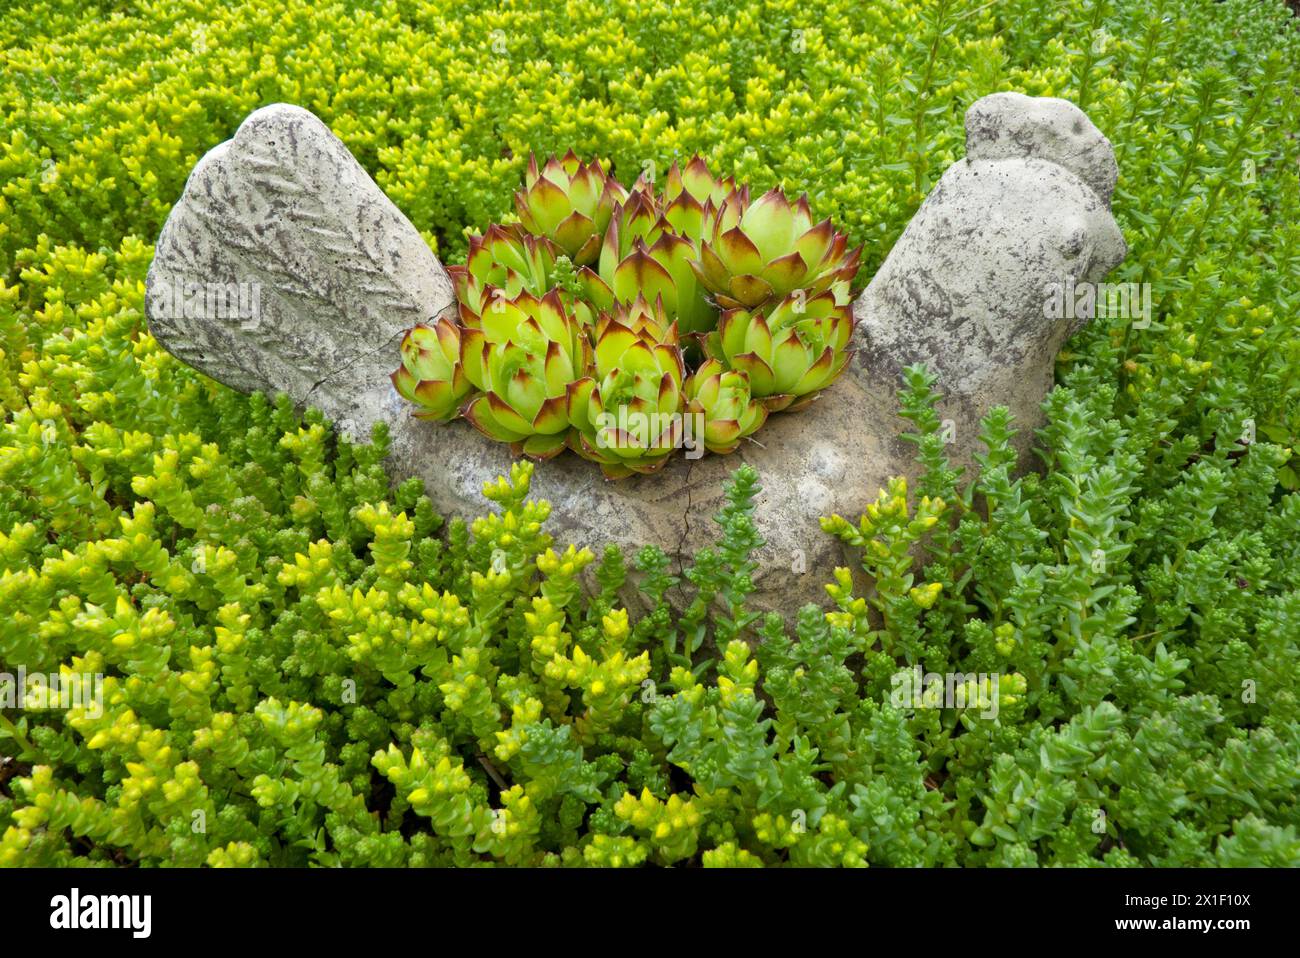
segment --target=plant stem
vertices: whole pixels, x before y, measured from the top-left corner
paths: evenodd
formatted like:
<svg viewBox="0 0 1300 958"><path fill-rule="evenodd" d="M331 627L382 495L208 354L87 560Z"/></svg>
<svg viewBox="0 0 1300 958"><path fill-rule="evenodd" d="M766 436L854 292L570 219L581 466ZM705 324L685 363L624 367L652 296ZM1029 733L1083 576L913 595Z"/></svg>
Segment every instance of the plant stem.
<svg viewBox="0 0 1300 958"><path fill-rule="evenodd" d="M0 726L22 749L24 754L17 757L24 759L35 760L42 760L41 753L37 750L17 726L0 710Z"/></svg>

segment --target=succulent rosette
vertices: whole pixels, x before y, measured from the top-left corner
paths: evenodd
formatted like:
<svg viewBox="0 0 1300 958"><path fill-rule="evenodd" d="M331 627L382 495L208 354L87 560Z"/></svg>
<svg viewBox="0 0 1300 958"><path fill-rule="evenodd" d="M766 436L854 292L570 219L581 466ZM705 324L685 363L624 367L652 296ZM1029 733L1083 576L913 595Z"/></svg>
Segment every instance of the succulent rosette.
<svg viewBox="0 0 1300 958"><path fill-rule="evenodd" d="M715 209L738 191L733 177L719 179L711 173L705 160L697 154L682 168L674 161L665 179L664 197L669 209L683 197L692 200L702 209L703 205L711 202ZM673 226L683 232L690 232L675 222Z"/></svg>
<svg viewBox="0 0 1300 958"><path fill-rule="evenodd" d="M613 316L598 320L599 333L594 348L594 376L572 383L568 395L569 418L574 427L569 444L579 454L600 464L607 478L622 478L633 473L649 473L662 467L681 444L683 433L682 410L685 369L674 323L659 333L665 318L661 304L653 311L642 299L631 309L641 320L630 327Z"/></svg>
<svg viewBox="0 0 1300 958"><path fill-rule="evenodd" d="M767 421L768 409L752 397L748 377L743 371L726 369L717 359L708 359L687 380L684 386L686 417L700 416L703 423L702 435L697 428L692 437L695 442L701 442L708 451L718 454L728 454L736 448L741 440L755 432Z"/></svg>
<svg viewBox="0 0 1300 958"><path fill-rule="evenodd" d="M571 150L559 161L553 156L539 169L535 157L530 157L524 188L516 193L515 200L520 222L528 231L549 237L578 266L594 263L599 254L603 237L615 208L627 198L627 191L604 170L598 160L583 164Z"/></svg>
<svg viewBox="0 0 1300 958"><path fill-rule="evenodd" d="M629 303L619 303L614 305L611 311L601 313L596 323L595 333L598 340L611 324L618 324L632 331L645 341L654 344L662 343L673 346L678 345L678 327L669 317L660 296L651 305L642 293Z"/></svg>
<svg viewBox="0 0 1300 958"><path fill-rule="evenodd" d="M678 322L683 334L707 332L716 326L717 310L710 302L691 265L697 254L695 242L676 230L646 184L642 183L614 213L602 245L597 272L585 267L579 274L587 297L599 309L609 310L616 303L628 303L641 294L650 302L662 297L666 311ZM688 201L697 205L702 216L706 211L689 194L683 193Z"/></svg>
<svg viewBox="0 0 1300 958"><path fill-rule="evenodd" d="M683 334L705 333L715 328L718 314L709 301L690 264L696 249L689 241L671 232L661 232L650 246L639 239L630 252L601 276L586 270L582 278L587 296L599 309L608 310L642 295L649 300L662 300L667 313L675 319Z"/></svg>
<svg viewBox="0 0 1300 958"><path fill-rule="evenodd" d="M492 225L484 235L470 237L466 264L446 267L455 289L461 323L468 326L478 326L478 316L497 299L512 299L525 290L535 296L543 296L555 284L557 259L562 255L558 247L546 238L530 234L515 223L507 226Z"/></svg>
<svg viewBox="0 0 1300 958"><path fill-rule="evenodd" d="M801 289L810 296L832 289L838 302L848 303L849 286L858 268L861 250L846 251L847 237L835 231L828 219L814 225L806 196L791 204L780 190L773 189L751 203L745 190L733 193L721 206L700 243L700 256L691 262L700 279L720 307L754 309Z"/></svg>
<svg viewBox="0 0 1300 958"><path fill-rule="evenodd" d="M406 332L400 345L401 365L390 377L398 393L417 406L414 416L421 419L446 420L453 417L472 388L461 363L461 337L459 328L444 318L432 325L418 324Z"/></svg>
<svg viewBox="0 0 1300 958"><path fill-rule="evenodd" d="M580 269L578 275L587 298L601 310L611 309L616 301L613 285L617 267L638 247L657 240L667 226L658 203L646 182L638 182L637 186L623 203L615 208L602 241L596 269L586 266ZM630 302L633 297L629 296L622 301Z"/></svg>
<svg viewBox="0 0 1300 958"><path fill-rule="evenodd" d="M616 207L611 217L601 245L598 260L598 273L607 283L611 283L614 269L629 254L639 241L646 244L652 243L670 226L664 218L661 205L652 192L648 183L640 181L626 199Z"/></svg>
<svg viewBox="0 0 1300 958"><path fill-rule="evenodd" d="M730 200L734 204L748 201L748 188L737 189L733 178L719 179L712 175L703 159L696 156L681 170L675 162L671 167L665 181L663 218L676 234L687 239L697 249L706 235L710 234L720 208Z"/></svg>
<svg viewBox="0 0 1300 958"><path fill-rule="evenodd" d="M835 294L829 290L805 300L802 290L790 294L765 313L733 308L722 314L717 330L704 340L707 354L729 368L745 372L753 395L771 412L803 408L840 375L853 353L849 348L854 328L851 306L838 304Z"/></svg>
<svg viewBox="0 0 1300 958"><path fill-rule="evenodd" d="M564 449L570 427L567 403L569 386L584 376L590 363L591 351L585 328L565 308L558 291L553 290L539 299L528 292L494 305L480 314L481 326L461 331L461 365L469 382L482 393L464 405L462 415L490 438L513 444L516 454L548 459Z"/></svg>

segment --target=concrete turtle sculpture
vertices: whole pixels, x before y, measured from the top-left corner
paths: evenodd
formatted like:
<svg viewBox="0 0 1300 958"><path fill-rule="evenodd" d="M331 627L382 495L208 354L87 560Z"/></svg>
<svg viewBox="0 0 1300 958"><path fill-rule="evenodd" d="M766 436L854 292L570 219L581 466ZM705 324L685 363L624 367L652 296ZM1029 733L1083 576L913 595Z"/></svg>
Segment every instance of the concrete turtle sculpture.
<svg viewBox="0 0 1300 958"><path fill-rule="evenodd" d="M902 367L919 361L938 374L954 462L967 464L978 449L978 420L995 404L1010 407L1026 444L1052 382L1054 356L1078 321L1047 318L1043 299L1051 285L1097 283L1123 259L1127 249L1109 208L1117 172L1111 144L1077 107L1067 101L1000 92L975 102L966 113L967 156L947 169L854 306L856 355L848 371L808 409L796 416L777 416L732 455L676 460L656 474L606 484L593 464L567 456L538 465L532 491L554 504L550 528L558 541L596 547L617 542L627 554L653 542L682 564L713 538L725 480L742 463L752 464L763 479L755 515L767 544L760 554L753 605L790 614L807 601L821 602L832 567L847 563L839 542L819 530L820 515L856 516L892 476L914 473L913 448L901 441L895 396ZM151 330L163 347L205 374L236 389L287 393L299 406L316 405L344 431L364 439L374 422L387 422L393 439L389 463L394 477L421 476L436 507L446 515L475 516L483 510L482 483L508 471L511 453L462 422L440 426L414 419L389 380L401 334L414 323L452 314L455 294L444 269L415 229L318 117L297 106L276 104L257 110L197 164L163 228L148 276L146 310Z"/></svg>

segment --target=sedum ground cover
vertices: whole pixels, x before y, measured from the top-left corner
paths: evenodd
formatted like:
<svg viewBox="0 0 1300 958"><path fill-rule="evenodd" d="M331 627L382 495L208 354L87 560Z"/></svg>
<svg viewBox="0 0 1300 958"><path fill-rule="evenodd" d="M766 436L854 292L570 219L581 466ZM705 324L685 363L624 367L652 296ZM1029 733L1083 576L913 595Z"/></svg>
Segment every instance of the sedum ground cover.
<svg viewBox="0 0 1300 958"><path fill-rule="evenodd" d="M5 67L0 93L0 673L0 865L639 865L1300 865L1298 653L1300 630L1300 399L1297 27L1283 2L717 2L256 4L65 2L12 8L0 18ZM604 156L629 178L700 151L722 175L801 192L864 246L867 278L943 169L961 154L963 109L998 89L1073 98L1115 142L1122 170L1114 207L1132 251L1113 279L1153 284L1152 325L1099 319L1068 344L1038 443L1042 474L1013 471L1004 414L985 420L988 453L977 474L956 476L946 463L928 376L913 369L900 395L925 476L824 527L859 548L879 591L855 597L846 572L820 568L828 600L785 623L747 610L755 474L737 472L713 548L679 571L651 544L637 555L576 551L546 535L547 504L528 499L529 466L486 489L482 519L443 523L414 482L391 486L381 466L386 437L355 447L275 399L241 397L178 364L148 336L140 303L153 240L193 163L260 104L294 101L320 114L449 263L464 256L467 232L504 217L530 151ZM961 709L898 708L892 676L918 664L928 671L999 674ZM102 707L47 708L38 683L12 702L17 669L104 675ZM929 565L910 566L907 549L924 536ZM688 612L669 615L668 590L685 590ZM596 568L595 595L576 583L585 566Z"/></svg>

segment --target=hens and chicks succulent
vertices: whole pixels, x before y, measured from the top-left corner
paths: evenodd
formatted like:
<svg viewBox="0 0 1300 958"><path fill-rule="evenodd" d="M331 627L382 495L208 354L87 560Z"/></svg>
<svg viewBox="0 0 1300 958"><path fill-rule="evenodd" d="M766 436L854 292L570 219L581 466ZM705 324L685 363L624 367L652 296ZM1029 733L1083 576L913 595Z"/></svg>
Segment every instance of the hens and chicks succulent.
<svg viewBox="0 0 1300 958"><path fill-rule="evenodd" d="M401 365L391 378L398 392L417 406L415 416L442 421L462 416L492 439L510 443L518 454L544 460L567 448L599 464L609 479L653 471L664 465L678 447L727 454L762 426L771 412L804 408L841 373L850 358L853 327L850 290L861 256L828 221L814 222L806 196L792 202L776 188L751 201L749 188L713 176L700 156L669 170L660 195L644 176L628 191L596 161L582 162L571 152L540 167L531 157L524 188L515 195L518 221L473 237L465 264L449 267L457 297L457 316L414 326L401 342Z"/></svg>

